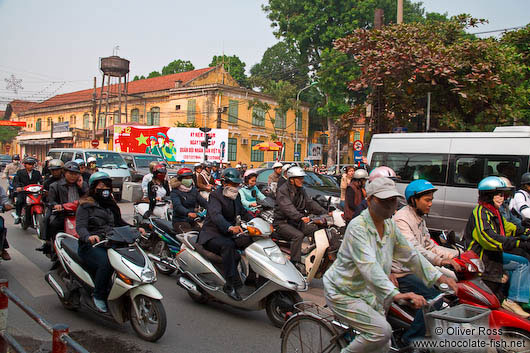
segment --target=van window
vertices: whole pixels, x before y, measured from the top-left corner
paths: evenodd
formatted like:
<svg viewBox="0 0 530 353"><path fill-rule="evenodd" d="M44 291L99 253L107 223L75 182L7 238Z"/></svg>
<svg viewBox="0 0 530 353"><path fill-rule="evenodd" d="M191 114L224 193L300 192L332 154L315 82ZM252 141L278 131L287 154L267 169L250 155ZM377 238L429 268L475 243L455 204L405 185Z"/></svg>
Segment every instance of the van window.
<svg viewBox="0 0 530 353"><path fill-rule="evenodd" d="M518 159L513 159L502 157L488 157L487 161L486 172L486 176L499 176L508 178L513 185L518 184L518 176L521 175L520 167L521 161Z"/></svg>
<svg viewBox="0 0 530 353"><path fill-rule="evenodd" d="M481 157L457 157L455 160L455 171L454 180L455 184L467 185L471 185L476 186L480 181L483 177L484 166L485 158Z"/></svg>
<svg viewBox="0 0 530 353"><path fill-rule="evenodd" d="M150 163L154 161L156 162L160 162L160 163L164 162L164 159L160 157L149 155L135 155L134 158L136 163L136 167L139 168L148 168ZM129 163L128 160L127 163Z"/></svg>
<svg viewBox="0 0 530 353"><path fill-rule="evenodd" d="M59 159L61 154L62 153L57 151L53 151L48 153L48 156L50 156L54 159Z"/></svg>
<svg viewBox="0 0 530 353"><path fill-rule="evenodd" d="M371 166L374 167L385 165L393 169L402 181L410 181L420 179L425 179L433 183L446 183L447 165L448 164L447 155L441 154L420 154L396 153L380 154L378 153L373 155Z"/></svg>
<svg viewBox="0 0 530 353"><path fill-rule="evenodd" d="M65 163L72 160L73 154L73 152L63 152L61 156L61 160Z"/></svg>
<svg viewBox="0 0 530 353"><path fill-rule="evenodd" d="M96 152L86 152L87 158L93 157L96 159L96 163L99 168L108 168L113 169L117 168L124 169L128 169L127 165L121 156L117 153L113 152L98 151Z"/></svg>
<svg viewBox="0 0 530 353"><path fill-rule="evenodd" d="M122 155L122 156L126 163L129 168L133 168L134 170L134 164L133 157L129 155Z"/></svg>
<svg viewBox="0 0 530 353"><path fill-rule="evenodd" d="M83 153L80 152L76 152L74 160L81 159L83 159L84 161Z"/></svg>
<svg viewBox="0 0 530 353"><path fill-rule="evenodd" d="M268 178L273 171L271 168L270 170L266 170L261 173L259 173L257 178L257 182L262 183L268 184Z"/></svg>

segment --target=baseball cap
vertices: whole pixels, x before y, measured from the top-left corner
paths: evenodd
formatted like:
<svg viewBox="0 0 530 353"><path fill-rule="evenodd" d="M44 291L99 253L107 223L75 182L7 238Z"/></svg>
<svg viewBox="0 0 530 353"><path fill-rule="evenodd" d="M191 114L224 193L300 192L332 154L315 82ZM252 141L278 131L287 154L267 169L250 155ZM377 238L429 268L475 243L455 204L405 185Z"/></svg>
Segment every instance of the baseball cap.
<svg viewBox="0 0 530 353"><path fill-rule="evenodd" d="M388 178L384 177L380 177L370 182L366 185L366 189L367 197L374 196L380 199L387 199L393 197L403 197L397 190L394 181Z"/></svg>

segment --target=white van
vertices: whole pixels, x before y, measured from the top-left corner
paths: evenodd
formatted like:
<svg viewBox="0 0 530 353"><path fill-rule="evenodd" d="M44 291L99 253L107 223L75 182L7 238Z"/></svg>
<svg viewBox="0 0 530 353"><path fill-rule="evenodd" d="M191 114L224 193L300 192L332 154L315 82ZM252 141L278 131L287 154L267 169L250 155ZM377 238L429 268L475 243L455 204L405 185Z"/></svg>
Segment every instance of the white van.
<svg viewBox="0 0 530 353"><path fill-rule="evenodd" d="M49 150L48 155L55 159L60 159L65 163L69 161L73 161L77 159L84 159L86 162L89 157L95 157L97 162L98 170L108 173L112 180L112 192L117 200L121 200L122 190L124 179L131 177L127 164L119 153L111 151L96 149L66 148L54 148Z"/></svg>
<svg viewBox="0 0 530 353"><path fill-rule="evenodd" d="M401 179L397 184L399 191L403 193L409 182L416 179L427 179L438 188L427 222L430 229L452 229L461 234L478 199L477 185L484 177L493 175L506 177L518 188L521 175L529 170L530 140L530 126L497 127L494 132L474 133L414 133L373 135L368 152L368 161L371 168L385 165L393 169Z"/></svg>

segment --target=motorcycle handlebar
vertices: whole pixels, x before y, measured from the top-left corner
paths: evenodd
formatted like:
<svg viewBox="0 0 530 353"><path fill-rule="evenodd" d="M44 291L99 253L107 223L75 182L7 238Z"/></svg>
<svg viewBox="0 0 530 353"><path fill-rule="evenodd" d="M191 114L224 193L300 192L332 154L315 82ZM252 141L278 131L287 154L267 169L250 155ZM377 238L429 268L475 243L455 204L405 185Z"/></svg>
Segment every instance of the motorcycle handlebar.
<svg viewBox="0 0 530 353"><path fill-rule="evenodd" d="M94 247L96 247L102 244L104 244L108 242L108 240L106 239L104 240L103 240L97 243L92 245Z"/></svg>

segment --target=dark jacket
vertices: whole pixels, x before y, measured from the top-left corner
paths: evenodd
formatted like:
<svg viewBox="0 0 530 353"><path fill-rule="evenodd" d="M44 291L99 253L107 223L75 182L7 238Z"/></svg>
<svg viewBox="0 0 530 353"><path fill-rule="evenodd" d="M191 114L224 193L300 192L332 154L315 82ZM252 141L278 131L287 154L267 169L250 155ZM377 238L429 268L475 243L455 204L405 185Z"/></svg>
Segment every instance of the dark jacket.
<svg viewBox="0 0 530 353"><path fill-rule="evenodd" d="M114 227L124 226L128 225L121 217L121 212L117 204L113 203L103 206L99 204L91 197L84 197L81 201L76 213L76 230L79 236L80 248L90 246L88 239L91 235L105 236Z"/></svg>
<svg viewBox="0 0 530 353"><path fill-rule="evenodd" d="M46 177L43 183L43 189L49 191L50 189L51 184L55 183L55 182L60 180L63 178L61 177L56 178L51 175L47 176L49 177Z"/></svg>
<svg viewBox="0 0 530 353"><path fill-rule="evenodd" d="M289 182L286 182L281 185L276 192L276 206L274 210L274 224L289 223L294 226L298 226L301 219L309 214L321 215L327 212L326 210L308 196L304 188L297 188Z"/></svg>
<svg viewBox="0 0 530 353"><path fill-rule="evenodd" d="M84 181L88 184L89 183L89 179L91 175L91 173L84 171L86 172L81 173L82 176Z"/></svg>
<svg viewBox="0 0 530 353"><path fill-rule="evenodd" d="M284 177L280 175L277 182L277 186L276 190L277 190L287 181Z"/></svg>
<svg viewBox="0 0 530 353"><path fill-rule="evenodd" d="M206 208L208 203L200 194L196 188L192 186L192 189L188 192L181 191L177 188L173 189L170 194L173 207L173 223L178 222L191 222L192 220L188 217L188 213L194 213L197 206L199 205L202 207Z"/></svg>
<svg viewBox="0 0 530 353"><path fill-rule="evenodd" d="M223 188L220 188L210 193L207 209L207 215L198 239L199 244L204 244L212 238L221 236L232 237L232 234L228 231L229 227L236 225L237 216L240 215L243 220L247 221L253 218L251 216L243 207L239 194L235 200L231 200L223 195Z"/></svg>
<svg viewBox="0 0 530 353"><path fill-rule="evenodd" d="M147 187L149 203L149 211L153 211L156 205L156 188L159 187L163 187L166 191L166 196L169 196L170 194L169 184L168 183L166 179L162 184L163 185L157 185L152 181L149 182Z"/></svg>
<svg viewBox="0 0 530 353"><path fill-rule="evenodd" d="M68 202L68 188L67 181L63 178L59 179L61 180L55 182L50 185L49 193L47 198L49 207L52 207L58 204L64 204ZM81 188L75 185L79 194L79 199L85 195L88 191L88 185L84 181Z"/></svg>
<svg viewBox="0 0 530 353"><path fill-rule="evenodd" d="M344 218L347 224L354 218L360 214L363 210L367 208L367 203L363 194L363 190L357 185L354 178L348 185L346 189L345 201L344 214Z"/></svg>
<svg viewBox="0 0 530 353"><path fill-rule="evenodd" d="M503 252L513 250L519 247L521 241L515 236L524 234L524 228L515 225L507 221L502 217L503 226L505 231L505 236L500 235L500 223L498 217L490 210L478 204L471 214L467 223L464 234L467 249L472 250L481 258L485 266L485 270L481 278L490 281L500 283L503 273Z"/></svg>
<svg viewBox="0 0 530 353"><path fill-rule="evenodd" d="M25 169L21 169L19 170L18 170L14 178L14 186L15 188L19 187L23 187L32 184L40 184L42 183L42 179L41 174L38 170L34 169L32 171L31 180L29 177L28 173Z"/></svg>

